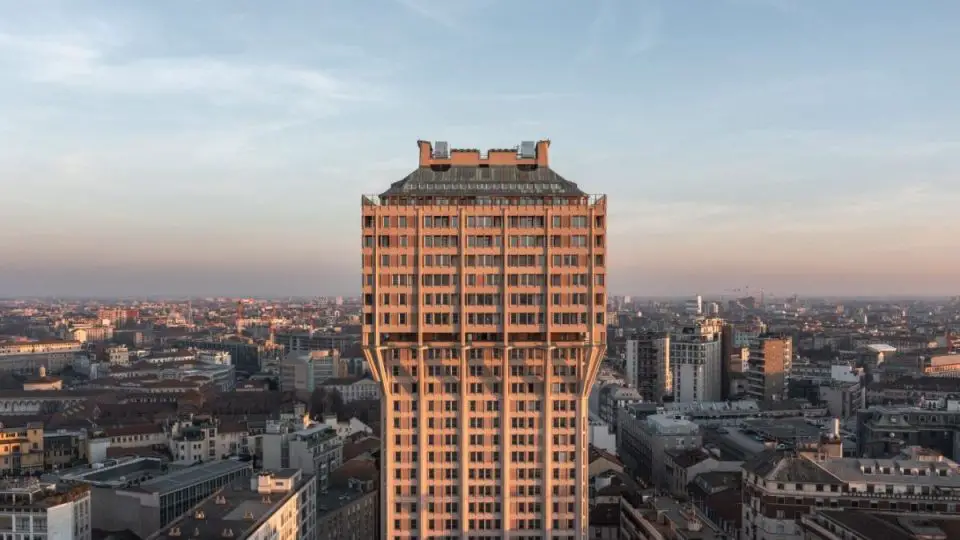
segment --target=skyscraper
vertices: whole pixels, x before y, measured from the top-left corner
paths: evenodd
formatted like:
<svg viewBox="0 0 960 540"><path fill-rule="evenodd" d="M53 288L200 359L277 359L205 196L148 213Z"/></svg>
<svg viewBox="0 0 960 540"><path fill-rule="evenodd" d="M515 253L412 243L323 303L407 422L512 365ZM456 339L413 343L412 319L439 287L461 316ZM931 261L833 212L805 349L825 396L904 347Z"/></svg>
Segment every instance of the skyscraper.
<svg viewBox="0 0 960 540"><path fill-rule="evenodd" d="M382 524L383 538L500 538L509 533L512 538L581 540L588 535L588 397L606 348L606 197L589 195L548 167L549 141L523 142L518 149L481 151L449 148L445 142L419 142L419 167L379 196L365 196L362 201L363 345L368 362L383 391Z"/></svg>

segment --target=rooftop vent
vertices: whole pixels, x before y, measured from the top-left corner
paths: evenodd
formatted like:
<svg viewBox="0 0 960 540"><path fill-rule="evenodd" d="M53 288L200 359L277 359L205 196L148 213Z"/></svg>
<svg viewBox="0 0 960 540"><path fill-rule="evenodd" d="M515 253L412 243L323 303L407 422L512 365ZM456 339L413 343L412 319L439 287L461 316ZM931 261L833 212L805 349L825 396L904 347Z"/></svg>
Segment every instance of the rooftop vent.
<svg viewBox="0 0 960 540"><path fill-rule="evenodd" d="M244 513L244 519L249 521L253 521L254 519L254 515L251 510L250 512L249 510Z"/></svg>
<svg viewBox="0 0 960 540"><path fill-rule="evenodd" d="M205 514L203 510L197 510L195 514L195 519L200 520L204 520L205 518Z"/></svg>
<svg viewBox="0 0 960 540"><path fill-rule="evenodd" d="M224 528L221 535L224 538L232 538L234 537L234 533L231 528Z"/></svg>
<svg viewBox="0 0 960 540"><path fill-rule="evenodd" d="M438 159L450 159L450 152L449 145L447 141L436 141L434 146L433 153L433 158Z"/></svg>
<svg viewBox="0 0 960 540"><path fill-rule="evenodd" d="M201 535L199 528L195 528L193 535L195 537L200 537Z"/></svg>
<svg viewBox="0 0 960 540"><path fill-rule="evenodd" d="M536 157L536 145L534 141L522 141L520 146L519 155L520 159L532 159Z"/></svg>
<svg viewBox="0 0 960 540"><path fill-rule="evenodd" d="M227 502L225 497L221 495L217 497L216 496L215 503L219 505L223 505Z"/></svg>
<svg viewBox="0 0 960 540"><path fill-rule="evenodd" d="M262 502L266 504L271 504L272 502L271 498L270 498L269 494L265 495L264 495L262 499Z"/></svg>
<svg viewBox="0 0 960 540"><path fill-rule="evenodd" d="M180 537L181 535L181 531L180 527L172 527L168 535L170 537Z"/></svg>

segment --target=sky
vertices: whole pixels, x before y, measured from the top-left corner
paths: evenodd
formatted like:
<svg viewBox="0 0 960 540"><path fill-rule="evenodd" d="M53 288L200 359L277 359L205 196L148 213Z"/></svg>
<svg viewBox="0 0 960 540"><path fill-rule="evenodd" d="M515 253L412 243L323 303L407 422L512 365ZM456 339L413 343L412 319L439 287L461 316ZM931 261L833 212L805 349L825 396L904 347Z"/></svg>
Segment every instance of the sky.
<svg viewBox="0 0 960 540"><path fill-rule="evenodd" d="M379 193L417 167L417 139L447 140L455 147L510 147L524 140L551 138L551 167L589 192L609 196L609 282L613 293L640 295L708 294L748 286L769 294L958 294L960 279L960 2L953 0L593 0L371 0L357 1L163 0L0 0L0 295L355 295L360 289L360 194Z"/></svg>

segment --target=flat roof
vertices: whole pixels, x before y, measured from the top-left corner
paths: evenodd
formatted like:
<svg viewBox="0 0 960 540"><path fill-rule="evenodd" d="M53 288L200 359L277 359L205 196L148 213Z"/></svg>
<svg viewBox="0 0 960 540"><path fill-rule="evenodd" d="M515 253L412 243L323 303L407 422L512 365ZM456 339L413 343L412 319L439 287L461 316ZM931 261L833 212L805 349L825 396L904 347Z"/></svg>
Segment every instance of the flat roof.
<svg viewBox="0 0 960 540"><path fill-rule="evenodd" d="M154 539L172 538L172 529L179 529L182 537L213 538L221 538L224 531L228 530L232 531L232 538L243 539L258 528L291 498L297 495L307 483L313 480L313 476L305 475L290 491L265 495L251 489L250 480L236 481L216 492L182 517L147 538Z"/></svg>
<svg viewBox="0 0 960 540"><path fill-rule="evenodd" d="M228 474L246 469L252 470L252 463L232 460L226 460L191 466L142 483L136 489L141 491L164 494L207 481Z"/></svg>

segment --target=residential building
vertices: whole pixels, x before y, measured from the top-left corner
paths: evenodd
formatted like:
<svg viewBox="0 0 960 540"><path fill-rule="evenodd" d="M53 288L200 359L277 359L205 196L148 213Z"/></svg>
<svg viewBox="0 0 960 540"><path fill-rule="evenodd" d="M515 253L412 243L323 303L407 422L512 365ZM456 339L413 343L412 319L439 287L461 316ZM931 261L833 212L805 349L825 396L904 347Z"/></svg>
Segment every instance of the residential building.
<svg viewBox="0 0 960 540"><path fill-rule="evenodd" d="M326 379L321 385L324 389L337 391L341 396L345 403L360 400L379 400L381 396L380 385L377 381L366 377L353 377L339 378Z"/></svg>
<svg viewBox="0 0 960 540"><path fill-rule="evenodd" d="M931 514L924 513L908 515L870 510L839 510L817 509L813 514L803 516L799 522L805 540L948 540L960 537L960 516L935 513Z"/></svg>
<svg viewBox="0 0 960 540"><path fill-rule="evenodd" d="M638 391L634 388L610 384L602 388L599 393L599 414L600 418L615 430L617 425L619 410L627 405L644 401Z"/></svg>
<svg viewBox="0 0 960 540"><path fill-rule="evenodd" d="M23 473L42 470L44 465L44 433L43 424L39 422L29 422L21 425L5 426L0 423L0 473L17 475Z"/></svg>
<svg viewBox="0 0 960 540"><path fill-rule="evenodd" d="M867 509L899 514L906 516L920 512L951 514L960 511L960 469L955 462L939 457L905 454L892 459L843 458L837 457L820 458L816 453L774 451L770 450L743 464L743 538L798 540L807 538L801 525L802 519L820 509L841 511Z"/></svg>
<svg viewBox="0 0 960 540"><path fill-rule="evenodd" d="M750 398L762 401L774 401L788 398L788 380L792 362L793 350L791 337L759 336L750 346L748 364L748 368L746 372L747 382L747 393Z"/></svg>
<svg viewBox="0 0 960 540"><path fill-rule="evenodd" d="M948 402L941 407L891 406L875 406L857 412L857 449L860 455L876 458L883 458L897 455L906 448L917 446L931 449L954 460L960 460L960 402Z"/></svg>
<svg viewBox="0 0 960 540"><path fill-rule="evenodd" d="M673 392L673 374L670 359L670 335L666 333L644 333L626 341L626 352L625 369L628 382L637 389L644 401L659 403L667 396L671 396Z"/></svg>
<svg viewBox="0 0 960 540"><path fill-rule="evenodd" d="M89 540L91 536L91 496L89 486L73 484L60 485L42 482L33 477L7 479L0 481L0 537L14 539L52 539Z"/></svg>
<svg viewBox="0 0 960 540"><path fill-rule="evenodd" d="M645 416L635 416L629 407L621 411L618 435L618 455L631 472L658 488L665 489L669 487L669 477L667 473L665 454L668 450L684 450L702 447L702 436L698 425L678 415L671 416L660 414Z"/></svg>
<svg viewBox="0 0 960 540"><path fill-rule="evenodd" d="M717 454L708 451L702 448L690 448L686 449L672 449L665 451L663 458L666 482L669 492L676 497L686 497L689 490L689 485L699 474L713 471L720 472L740 471L743 462L737 461L722 461Z"/></svg>
<svg viewBox="0 0 960 540"><path fill-rule="evenodd" d="M30 376L37 373L40 367L44 367L51 373L58 373L64 368L71 365L75 355L81 351L81 343L77 341L46 340L42 341L0 341L0 372L11 372Z"/></svg>
<svg viewBox="0 0 960 540"><path fill-rule="evenodd" d="M440 537L514 534L514 538L580 540L588 535L587 451L588 397L606 347L606 198L589 195L548 167L549 141L522 143L519 150L458 150L420 140L420 167L380 195L362 199L363 351L383 392L382 537Z"/></svg>
<svg viewBox="0 0 960 540"><path fill-rule="evenodd" d="M722 399L722 370L724 362L721 339L723 323L722 319L711 319L699 318L691 324L679 328L672 333L669 344L670 348L669 364L672 371L673 394L675 402L710 401L718 401Z"/></svg>
<svg viewBox="0 0 960 540"><path fill-rule="evenodd" d="M235 540L300 540L317 538L317 496L318 490L315 477L296 469L284 469L277 471L263 471L247 480L239 479L232 486L221 488L182 517L149 536L147 540L164 540L177 537L216 538L227 538Z"/></svg>
<svg viewBox="0 0 960 540"><path fill-rule="evenodd" d="M297 468L317 477L317 484L322 489L328 485L330 472L342 464L343 441L337 434L336 430L325 424L316 424L294 431L277 422L268 422L262 438L263 452L263 467L269 469Z"/></svg>

